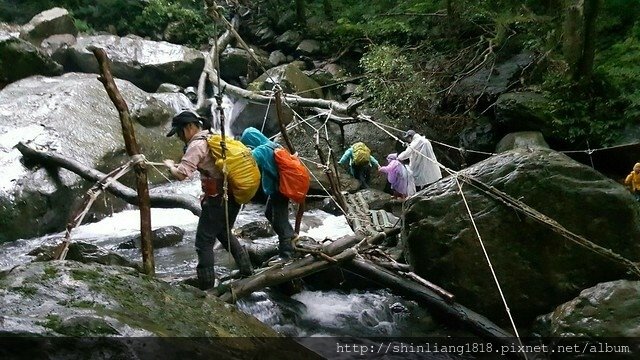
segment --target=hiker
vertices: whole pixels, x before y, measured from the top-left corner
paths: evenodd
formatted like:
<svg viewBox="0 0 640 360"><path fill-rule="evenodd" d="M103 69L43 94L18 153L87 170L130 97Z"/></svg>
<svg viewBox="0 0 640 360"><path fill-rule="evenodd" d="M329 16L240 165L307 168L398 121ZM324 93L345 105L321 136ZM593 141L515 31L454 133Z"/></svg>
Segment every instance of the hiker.
<svg viewBox="0 0 640 360"><path fill-rule="evenodd" d="M347 149L340 159L338 163L342 165L346 164L348 160L350 174L360 181L360 185L359 189L364 189L369 187L370 171L371 167L380 168L378 161L372 156L369 148L362 142L356 142Z"/></svg>
<svg viewBox="0 0 640 360"><path fill-rule="evenodd" d="M220 240L225 249L229 249L242 275L247 276L251 275L253 271L249 256L246 250L230 232L238 214L240 206L235 200L232 193L228 194L227 209L229 218L225 220L225 205L223 199L223 174L215 164L215 160L207 144L207 139L211 134L210 130L203 130L202 118L192 111L183 111L172 118L172 130L165 136L170 137L176 134L186 145L185 152L179 164L175 164L173 160L168 159L163 162L169 169L172 176L181 181L190 177L197 169L200 173L201 184L204 195L201 201L202 210L199 220L196 233L195 244L198 261L196 269L198 281L201 289L205 290L217 286L218 281L214 271L214 256L213 247L216 239Z"/></svg>
<svg viewBox="0 0 640 360"><path fill-rule="evenodd" d="M393 196L397 198L405 198L413 195L416 191L413 176L407 166L397 160L397 153L392 153L387 156L388 165L378 168L379 171L387 175L387 179L390 184L393 191Z"/></svg>
<svg viewBox="0 0 640 360"><path fill-rule="evenodd" d="M240 141L252 150L252 154L258 164L261 175L261 183L264 194L268 196L266 207L265 216L278 236L279 244L279 255L281 259L287 260L293 257L294 251L292 241L295 236L293 228L288 219L288 209L289 199L282 194L278 188L279 182L279 172L274 157L274 150L281 146L267 138L267 137L254 127L248 127L243 131Z"/></svg>
<svg viewBox="0 0 640 360"><path fill-rule="evenodd" d="M408 130L403 137L409 143L408 148L396 156L398 161L403 161L409 159L409 169L413 174L416 190L420 191L428 185L442 178L441 172L431 145L430 141L423 136L419 135L413 130Z"/></svg>
<svg viewBox="0 0 640 360"><path fill-rule="evenodd" d="M636 200L640 201L640 163L636 163L633 167L632 171L625 179L624 183L635 196Z"/></svg>

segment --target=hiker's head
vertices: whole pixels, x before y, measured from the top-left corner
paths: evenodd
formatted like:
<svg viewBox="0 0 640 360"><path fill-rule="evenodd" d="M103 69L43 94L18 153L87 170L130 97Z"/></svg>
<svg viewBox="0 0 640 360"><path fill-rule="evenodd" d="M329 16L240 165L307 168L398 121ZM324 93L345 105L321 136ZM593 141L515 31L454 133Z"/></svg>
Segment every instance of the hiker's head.
<svg viewBox="0 0 640 360"><path fill-rule="evenodd" d="M640 173L640 163L636 163L633 168L634 172L639 173Z"/></svg>
<svg viewBox="0 0 640 360"><path fill-rule="evenodd" d="M407 141L412 141L413 138L416 133L414 130L408 130L403 136L403 138Z"/></svg>
<svg viewBox="0 0 640 360"><path fill-rule="evenodd" d="M394 160L397 160L397 153L392 153L388 154L386 158L388 162L390 162Z"/></svg>
<svg viewBox="0 0 640 360"><path fill-rule="evenodd" d="M202 120L194 111L186 110L179 113L173 117L172 122L172 130L165 136L170 137L176 134L182 141L186 143L198 132L202 129Z"/></svg>
<svg viewBox="0 0 640 360"><path fill-rule="evenodd" d="M243 144L252 149L262 145L268 144L271 141L267 137L254 127L249 127L244 130L240 139Z"/></svg>

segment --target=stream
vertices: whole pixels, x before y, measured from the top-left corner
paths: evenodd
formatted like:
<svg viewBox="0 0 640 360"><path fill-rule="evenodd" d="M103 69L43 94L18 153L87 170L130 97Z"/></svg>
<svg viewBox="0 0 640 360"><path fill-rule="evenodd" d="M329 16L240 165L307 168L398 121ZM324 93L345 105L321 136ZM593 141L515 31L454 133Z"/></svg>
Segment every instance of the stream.
<svg viewBox="0 0 640 360"><path fill-rule="evenodd" d="M307 339L319 337L356 337L366 344L366 337L416 337L455 336L433 320L428 311L416 303L395 295L384 289L321 290L306 289L290 297L273 290L260 291L238 301L237 305L240 310L253 316L283 335ZM194 241L198 218L189 211L182 209L155 209L151 210L153 228L175 225L185 230L184 241L171 247L155 249L156 277L172 282L179 281L194 276L197 260L194 248ZM81 241L94 244L119 254L131 260L141 261L140 249L117 249L118 245L140 232L138 210L131 209L116 213L97 222L83 225L73 230L72 241ZM300 233L320 241L326 238L336 239L353 233L343 216L335 216L319 210L308 210L304 216ZM31 239L22 239L0 245L0 271L31 261L32 257L25 254L40 246L58 244L65 234L59 233ZM264 205L248 204L241 211L236 221L236 227L252 222L265 220L263 215ZM177 192L194 195L199 192L199 180L182 183L173 183L154 188L152 192ZM232 270L233 260L226 251L218 250L216 254L216 265L218 274L223 277ZM452 359L448 354L435 354L431 359ZM277 236L258 240L277 243Z"/></svg>

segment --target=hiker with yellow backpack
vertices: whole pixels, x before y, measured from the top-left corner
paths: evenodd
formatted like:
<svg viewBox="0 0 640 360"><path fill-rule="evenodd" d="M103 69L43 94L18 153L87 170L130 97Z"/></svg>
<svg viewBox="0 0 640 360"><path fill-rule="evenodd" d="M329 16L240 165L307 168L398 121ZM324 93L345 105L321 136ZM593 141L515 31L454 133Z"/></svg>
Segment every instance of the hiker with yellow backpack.
<svg viewBox="0 0 640 360"><path fill-rule="evenodd" d="M200 174L202 189L204 194L201 201L202 209L197 228L195 244L198 261L196 269L198 281L201 289L205 290L217 286L218 281L214 269L214 254L213 249L216 238L222 243L225 249L229 249L242 275L249 276L254 272L247 251L230 232L242 204L248 202L255 194L260 183L260 175L257 165L250 152L241 142L228 138L224 139L225 146L224 157L222 150L222 136L203 124L204 118L189 110L178 113L172 120L172 128L167 137L176 134L186 145L185 152L178 164L168 159L164 161L172 176L181 181L189 178L197 169ZM227 200L225 205L224 171L227 175Z"/></svg>
<svg viewBox="0 0 640 360"><path fill-rule="evenodd" d="M288 260L292 258L294 253L292 242L296 235L289 221L289 214L288 207L289 199L298 203L304 202L310 183L310 178L306 169L296 155L290 154L288 150L270 140L256 128L248 127L243 132L240 141L251 149L252 154L256 161L261 173L261 182L263 191L268 198L266 208L265 215L278 236L279 244L279 255L281 259Z"/></svg>
<svg viewBox="0 0 640 360"><path fill-rule="evenodd" d="M360 189L368 188L371 170L371 167L375 167L376 170L380 168L378 161L371 155L371 150L362 142L356 142L347 149L340 159L338 163L342 165L349 164L349 170L350 174L360 181Z"/></svg>
<svg viewBox="0 0 640 360"><path fill-rule="evenodd" d="M635 163L631 172L625 179L624 184L628 188L638 201L640 201L640 163Z"/></svg>

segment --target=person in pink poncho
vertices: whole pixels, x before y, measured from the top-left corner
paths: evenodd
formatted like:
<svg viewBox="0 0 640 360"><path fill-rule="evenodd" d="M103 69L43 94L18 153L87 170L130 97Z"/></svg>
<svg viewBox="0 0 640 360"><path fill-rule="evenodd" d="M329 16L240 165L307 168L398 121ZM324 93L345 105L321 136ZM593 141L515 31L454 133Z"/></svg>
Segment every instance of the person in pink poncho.
<svg viewBox="0 0 640 360"><path fill-rule="evenodd" d="M394 197L403 198L414 195L416 190L413 176L408 168L397 159L397 153L392 153L387 156L388 165L379 168L379 171L387 175L387 179L391 185L391 187L394 192Z"/></svg>

